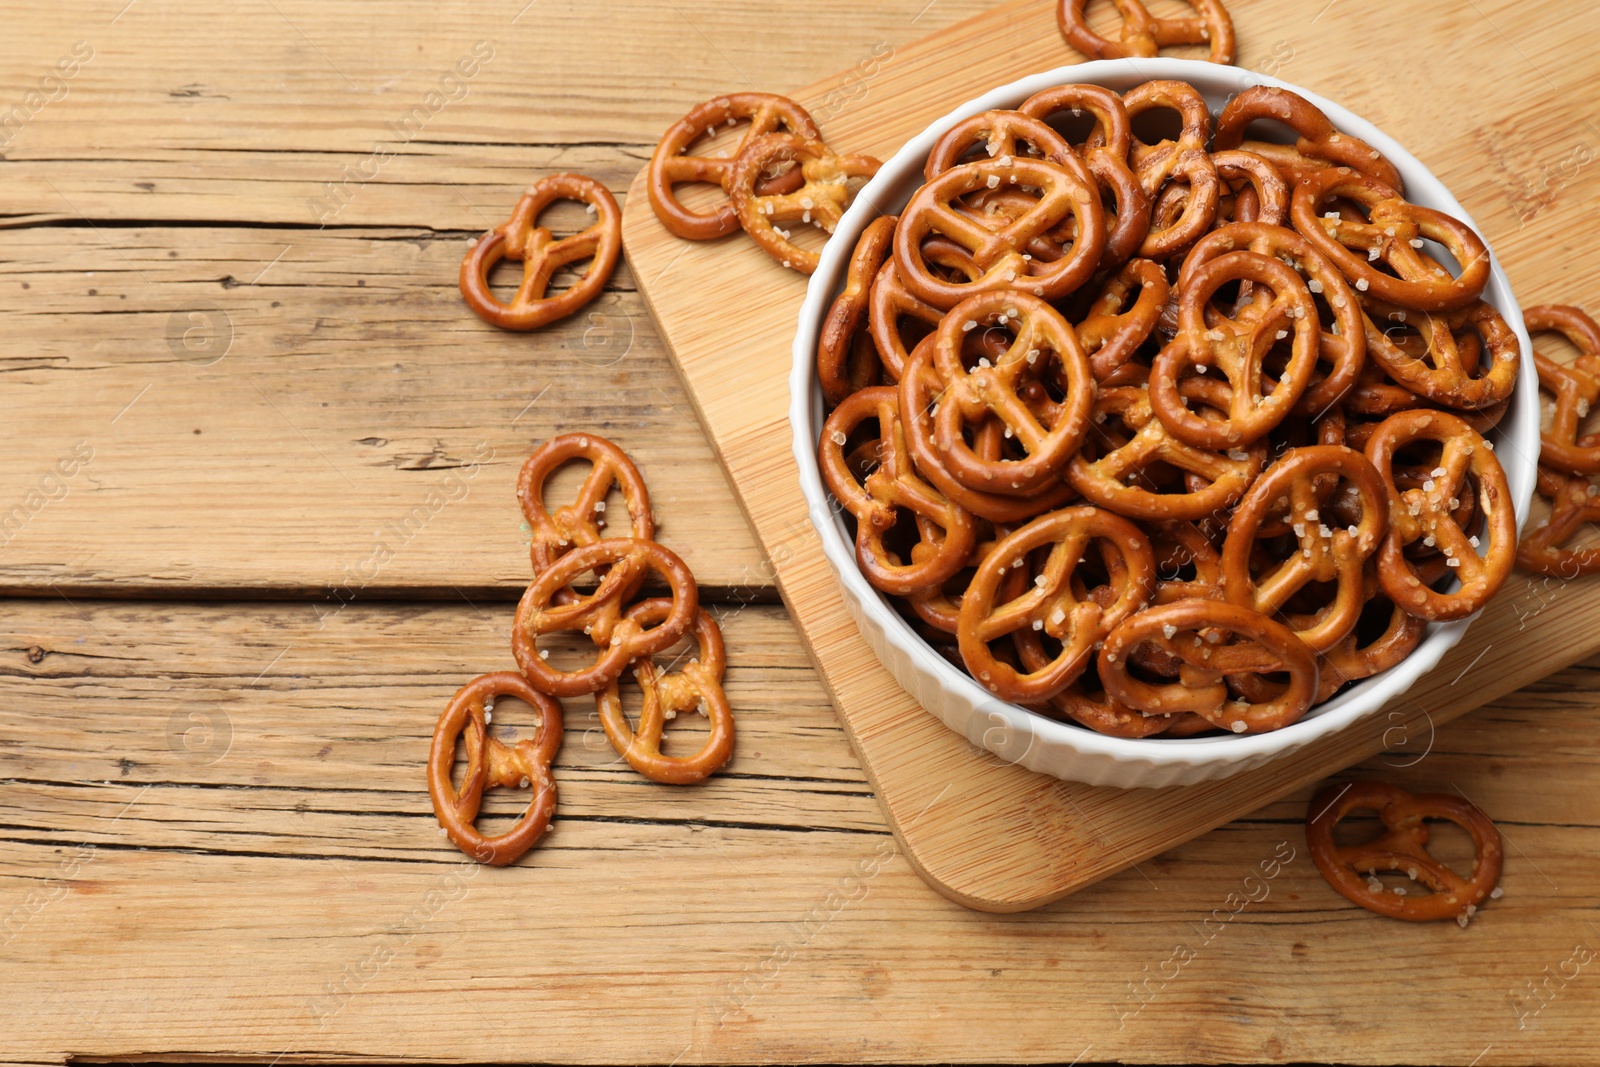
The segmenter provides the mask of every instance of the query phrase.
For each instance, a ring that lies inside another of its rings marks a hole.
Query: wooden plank
[[[1215,783],[1163,791],[1091,789],[1030,774],[992,758],[973,759],[971,746],[913,703],[877,661],[846,611],[807,518],[792,457],[787,419],[789,348],[806,279],[783,269],[740,236],[698,245],[673,238],[656,220],[636,179],[625,215],[626,244],[647,301],[777,575],[786,600],[810,644],[868,772],[912,861],[938,890],[975,908],[1005,911],[1037,907],[1380,750],[1393,721],[1382,715],[1262,769]],[[1503,257],[1514,284],[1540,299],[1600,302],[1573,287],[1600,270],[1600,249],[1591,244],[1554,258],[1528,232],[1502,243],[1513,204],[1491,187],[1504,178],[1482,165],[1482,128],[1511,128],[1521,104],[1489,102],[1470,123],[1453,111],[1476,76],[1431,57],[1420,74],[1320,32],[1276,70],[1365,112],[1458,185],[1457,192]],[[864,102],[840,112],[825,132],[835,145],[885,157],[937,116],[1018,74],[1070,61],[1053,25],[1050,5],[1018,0],[899,50],[879,71]],[[1406,719],[1421,708],[1439,723],[1600,648],[1600,632],[1582,624],[1600,605],[1600,584],[1564,586],[1552,606],[1552,583],[1517,578],[1453,654],[1399,705]],[[1450,27],[1451,50],[1464,47],[1506,69],[1508,82],[1541,101],[1542,126],[1518,132],[1519,153],[1564,152],[1559,132],[1580,126],[1600,90],[1544,78],[1541,65],[1576,47],[1556,23],[1538,26],[1538,47],[1527,51],[1500,32],[1491,11],[1463,3],[1431,7],[1424,27]],[[1564,190],[1532,222],[1547,224],[1592,206],[1594,201]],[[801,103],[825,101],[849,71],[798,92]],[[744,279],[736,295],[721,296],[716,283],[729,276]],[[1535,631],[1524,623],[1530,599],[1544,615]],[[1412,10],[1392,7],[1386,17],[1411,24]],[[1250,47],[1265,48],[1274,28]],[[1492,670],[1479,665],[1493,647]],[[1294,25],[1283,6],[1279,26]]]
[[[0,472],[0,513],[24,508],[0,533],[0,591],[76,595],[109,587],[123,594],[203,595],[242,587],[319,598],[327,611],[356,598],[402,594],[514,598],[528,579],[527,537],[515,494],[515,477],[530,448],[551,434],[580,429],[608,434],[636,457],[652,490],[662,535],[714,589],[771,584],[626,270],[585,314],[532,335],[508,334],[481,323],[463,304],[454,278],[469,234],[410,229],[293,231],[242,228],[137,226],[115,229],[116,256],[92,242],[64,242],[57,226],[0,231],[0,291],[7,294],[10,343],[0,361],[7,389],[10,460]],[[64,480],[51,472],[75,455],[91,457]]]
[[[10,109],[83,40],[94,56],[11,136],[0,126],[0,151],[8,160],[5,214],[109,218],[320,225],[323,213],[311,201],[338,199],[337,224],[481,229],[476,187],[495,185],[497,213],[535,168],[592,168],[621,189],[666,127],[699,99],[736,89],[786,90],[813,80],[817,72],[903,43],[988,7],[988,0],[893,0],[864,7],[846,0],[768,6],[754,19],[748,5],[731,0],[646,6],[611,0],[570,7],[503,0],[490,4],[402,2],[387,7],[381,24],[359,6],[331,8],[314,0],[275,0],[201,12],[145,1],[113,20],[126,0],[107,0],[76,24],[49,7],[17,13],[0,75]],[[473,75],[452,74],[462,57],[473,59],[477,42],[489,43]],[[186,47],[193,40],[228,42],[228,61],[218,64],[211,49]]]
[[[870,800],[841,800],[865,785],[798,634],[773,606],[729,612],[730,686],[742,733],[731,772],[704,789],[672,790],[594,768],[575,705],[556,774],[562,791],[555,829],[543,847],[509,869],[472,869],[434,835],[421,773],[434,712],[465,671],[501,665],[499,643],[467,606],[356,605],[321,629],[294,605],[9,602],[0,643],[0,938],[8,965],[0,1059],[36,1063],[124,1061],[726,1062],[733,1061],[1017,1062],[1304,1061],[1582,1064],[1593,1056],[1583,1021],[1600,1011],[1600,984],[1572,979],[1537,1013],[1529,990],[1581,945],[1600,946],[1590,877],[1600,817],[1598,659],[1416,741],[1356,769],[1416,788],[1460,788],[1496,816],[1509,844],[1503,895],[1469,926],[1396,924],[1348,905],[1322,882],[1302,848],[1306,788],[1042,911],[1006,916],[972,913],[923,888]],[[225,755],[173,746],[170,719],[196,711],[225,714],[232,738]],[[293,649],[263,675],[278,638]],[[1277,877],[1245,883],[1266,861]],[[760,788],[788,790],[768,805]]]

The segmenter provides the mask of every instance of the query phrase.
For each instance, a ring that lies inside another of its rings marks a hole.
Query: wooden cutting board
[[[1566,583],[1517,575],[1442,665],[1387,711],[1263,769],[1191,787],[1126,791],[1064,782],[1010,765],[972,745],[915,704],[879,663],[847,613],[808,517],[799,487],[787,417],[790,346],[807,279],[777,266],[742,235],[700,244],[669,235],[650,210],[641,173],[630,190],[624,215],[625,247],[646,300],[830,690],[833,701],[907,855],[930,886],[962,904],[988,911],[1019,911],[1041,906],[1388,748],[1400,765],[1425,755],[1434,727],[1600,649],[1600,628],[1588,624],[1600,607],[1600,583]],[[1559,288],[1600,269],[1593,241],[1561,258],[1524,252],[1512,229],[1549,188],[1503,201],[1483,179],[1471,126],[1493,129],[1530,103],[1484,101],[1505,114],[1451,114],[1447,101],[1474,93],[1472,65],[1440,66],[1437,99],[1408,106],[1381,97],[1381,70],[1363,69],[1357,41],[1266,39],[1289,5],[1238,5],[1242,63],[1307,85],[1372,118],[1438,172],[1484,228],[1525,303],[1584,297]],[[897,51],[877,49],[844,71],[793,94],[813,112],[834,147],[888,158],[906,139],[962,102],[1022,75],[1081,60],[1058,36],[1051,2],[1017,0]],[[1591,110],[1596,94],[1556,96],[1547,106],[1559,117]],[[1564,125],[1547,119],[1544,154],[1559,159]]]

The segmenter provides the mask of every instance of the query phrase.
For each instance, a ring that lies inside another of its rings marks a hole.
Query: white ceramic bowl
[[[1177,739],[1121,739],[1047,718],[996,698],[927,645],[861,574],[847,530],[819,475],[816,452],[824,411],[813,370],[820,323],[844,279],[850,255],[863,228],[880,214],[897,213],[923,181],[922,168],[933,143],[957,122],[986,110],[1013,108],[1042,89],[1070,83],[1094,83],[1122,92],[1151,79],[1179,79],[1196,86],[1216,114],[1229,97],[1254,84],[1290,88],[1321,108],[1339,129],[1373,144],[1401,171],[1409,200],[1447,213],[1478,229],[1464,209],[1426,167],[1380,130],[1340,106],[1295,85],[1229,66],[1173,58],[1099,61],[1064,67],[1018,80],[959,107],[908,142],[863,189],[823,252],[799,318],[790,385],[794,450],[810,515],[851,613],[882,663],[922,706],[968,740],[1029,769],[1095,785],[1161,787],[1221,778],[1254,768],[1371,715],[1404,692],[1460,640],[1471,620],[1429,625],[1422,643],[1404,662],[1341,693],[1286,729],[1264,734]],[[1535,482],[1539,439],[1538,386],[1521,312],[1499,262],[1494,260],[1484,298],[1503,314],[1522,344],[1523,360],[1512,406],[1491,437],[1508,478],[1519,526],[1526,518]]]

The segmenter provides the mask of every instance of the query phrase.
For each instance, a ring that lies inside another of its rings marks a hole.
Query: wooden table
[[[495,333],[463,310],[454,271],[468,239],[503,217],[523,184],[554,169],[584,170],[622,192],[664,128],[693,101],[734,88],[789,89],[979,11],[985,0],[635,5],[616,0],[342,5],[296,0],[216,6],[98,0],[78,5],[12,5],[0,70],[0,278],[6,463],[0,473],[0,590],[10,595],[0,648],[0,1062],[198,1061],[1232,1061],[1580,1063],[1594,1060],[1600,801],[1594,660],[1425,736],[1401,736],[1362,773],[1465,794],[1497,817],[1509,845],[1503,896],[1466,928],[1394,924],[1351,907],[1327,888],[1304,855],[1302,792],[1039,912],[1004,917],[969,912],[924,888],[897,850],[624,267],[588,314],[533,337]],[[437,836],[420,769],[437,709],[472,673],[509,667],[506,628],[528,569],[512,479],[533,443],[571,428],[607,433],[635,454],[653,486],[664,539],[690,559],[727,632],[740,747],[728,770],[702,789],[659,788],[616,766],[589,706],[569,701],[556,831],[518,867],[477,870]],[[1296,78],[1295,55],[1347,51],[1342,75],[1306,80],[1331,97],[1359,100],[1392,83],[1389,121],[1447,121],[1482,153],[1477,170],[1445,174],[1499,248],[1562,250],[1591,239],[1596,206],[1592,14],[1556,15],[1505,0],[1418,0],[1373,11],[1352,1],[1235,0],[1242,64]],[[1481,101],[1430,100],[1428,67],[1469,58],[1485,71]],[[1574,290],[1522,296],[1600,305],[1594,278],[1573,278]],[[1247,876],[1278,859],[1264,897]]]

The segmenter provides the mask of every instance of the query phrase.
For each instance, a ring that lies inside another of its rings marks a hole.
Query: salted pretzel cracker
[[[1019,105],[1017,111],[1044,121],[1062,112],[1093,114],[1097,122],[1086,143],[1076,148],[1099,185],[1103,197],[1109,195],[1115,206],[1112,210],[1102,205],[1109,234],[1099,267],[1107,271],[1136,255],[1150,225],[1151,201],[1127,162],[1132,141],[1131,122],[1118,94],[1096,85],[1076,84],[1043,90]]]
[[[990,291],[967,298],[946,315],[934,337],[932,360],[944,386],[932,415],[935,438],[949,474],[968,488],[1005,495],[1034,494],[1063,469],[1086,433],[1095,386],[1075,331],[1050,304],[1023,292]],[[999,419],[1024,454],[1021,458],[995,461],[979,454],[967,441],[966,430],[992,416]],[[993,363],[982,357],[975,368],[963,365],[962,343],[969,332],[998,326],[1009,334],[1007,351]],[[1033,394],[1034,405],[1025,400],[1026,386],[1048,373],[1057,379],[1066,396],[1058,404]]]
[[[549,769],[563,738],[562,708],[559,702],[535,689],[517,672],[497,672],[474,679],[459,689],[442,713],[434,731],[428,762],[428,785],[434,811],[447,836],[462,851],[479,862],[496,866],[510,865],[542,838],[556,809],[557,788]],[[495,787],[532,789],[528,807],[512,828],[500,835],[486,837],[474,827],[484,791]],[[488,733],[488,705],[498,696],[512,696],[530,705],[540,717],[535,734],[508,746]],[[458,739],[464,739],[468,764],[461,788],[454,787],[452,776]]]
[[[1004,494],[971,489],[952,475],[935,441],[933,410],[947,385],[932,364],[935,335],[929,334],[910,355],[898,387],[900,410],[908,445],[916,470],[945,496],[974,515],[995,523],[1022,523],[1062,505],[1076,496],[1073,488],[1062,481],[1031,495]],[[998,418],[990,418],[977,427],[971,449],[975,456],[983,463],[1000,463],[1005,453],[1004,427]]]
[[[1488,442],[1457,416],[1439,410],[1414,410],[1392,415],[1378,427],[1366,444],[1365,453],[1387,485],[1390,501],[1390,529],[1378,556],[1380,580],[1385,592],[1400,607],[1431,622],[1466,618],[1483,607],[1504,582],[1514,564],[1517,542],[1517,527],[1507,479]],[[1419,540],[1439,549],[1461,582],[1459,590],[1440,594],[1423,583],[1404,550]],[[1428,441],[1437,442],[1442,450],[1436,466],[1422,486],[1403,490],[1396,484],[1394,455],[1409,445]],[[1489,542],[1484,556],[1479,556],[1479,538],[1461,527],[1452,511],[1468,488],[1474,489]]]
[[[1013,289],[1051,300],[1064,296],[1088,279],[1101,260],[1108,236],[1096,180],[1074,153],[1061,163],[1015,156],[1006,164],[997,159],[981,159],[949,168],[921,186],[904,209],[895,236],[895,260],[900,279],[912,294],[931,305],[946,311],[974,293]],[[957,209],[956,201],[980,190],[993,190],[1009,185],[1027,186],[1039,190],[1037,205],[1010,223],[991,229]],[[938,234],[968,251],[979,276],[973,280],[958,282],[933,271],[922,250],[925,239]],[[1027,252],[1030,242],[1059,227],[1071,215],[1077,230],[1069,251],[1054,261],[1043,261]]]
[[[1093,676],[1093,661],[1084,674],[1044,704],[1031,706],[1033,710],[1053,718],[1066,718],[1103,735],[1128,738],[1191,736],[1195,733],[1212,730],[1211,724],[1198,716],[1187,713],[1164,715],[1146,715],[1109,697]],[[1019,643],[1018,654],[1024,668],[1038,670],[1042,651],[1035,651],[1036,645]]]
[[[871,290],[883,265],[890,255],[897,216],[881,216],[870,223],[859,238],[847,271],[846,285],[835,299],[823,321],[816,358],[817,376],[828,404],[838,405],[853,391],[877,384],[881,363],[875,344],[867,329]]]
[[[1195,713],[1215,726],[1237,733],[1272,731],[1297,722],[1311,706],[1318,687],[1318,664],[1313,652],[1284,625],[1247,607],[1207,600],[1191,599],[1152,607],[1131,616],[1108,635],[1098,657],[1099,676],[1109,696],[1146,714]],[[1135,677],[1128,669],[1134,652],[1147,641],[1181,663],[1178,680],[1162,685]],[[1225,678],[1240,674],[1271,674],[1285,672],[1290,680],[1280,691],[1261,701],[1230,699]]]
[[[1231,251],[1245,250],[1282,260],[1300,274],[1310,292],[1322,297],[1333,317],[1330,329],[1322,329],[1318,316],[1318,363],[1328,367],[1319,377],[1315,371],[1298,404],[1298,412],[1316,417],[1328,411],[1356,386],[1366,359],[1368,344],[1361,304],[1340,271],[1303,237],[1290,229],[1260,221],[1224,224],[1200,240],[1185,259],[1177,283],[1178,292],[1190,287],[1202,266]],[[1241,283],[1236,313],[1253,299],[1256,283],[1247,280]]]
[[[750,141],[765,134],[784,131],[803,138],[820,139],[820,132],[810,114],[794,100],[767,93],[737,93],[714,98],[696,106],[665,133],[652,155],[647,174],[647,191],[653,209],[666,228],[678,237],[695,240],[710,240],[730,234],[740,227],[733,204],[724,202],[709,210],[691,210],[678,199],[673,185],[692,182],[715,184],[726,191],[735,158]],[[726,156],[691,155],[687,150],[698,139],[722,126],[735,126],[743,119],[750,122],[737,146]],[[792,192],[803,180],[797,169],[781,175],[764,178],[758,189],[764,194]]]
[[[1306,835],[1311,856],[1321,874],[1338,893],[1367,910],[1405,921],[1455,920],[1463,927],[1496,887],[1503,867],[1503,847],[1498,829],[1482,811],[1462,797],[1445,794],[1412,794],[1386,783],[1365,781],[1327,786],[1316,794],[1307,811]],[[1475,847],[1472,874],[1465,878],[1429,854],[1427,819],[1452,821],[1469,835]],[[1383,834],[1362,844],[1338,845],[1334,838],[1334,827],[1350,813],[1360,810],[1376,811],[1383,828]],[[1386,890],[1376,876],[1379,871],[1405,875],[1431,893],[1409,894]]]
[[[1231,18],[1220,0],[1187,0],[1198,15],[1186,18],[1160,18],[1153,16],[1141,0],[1112,0],[1123,19],[1119,40],[1113,41],[1089,27],[1086,11],[1088,0],[1058,0],[1057,19],[1061,32],[1071,46],[1093,59],[1155,57],[1163,46],[1210,44],[1209,62],[1231,65],[1235,57],[1235,36]]]
[[[1354,630],[1367,599],[1364,578],[1366,561],[1377,552],[1388,526],[1388,497],[1382,477],[1362,453],[1340,445],[1313,445],[1287,451],[1257,480],[1234,511],[1222,553],[1223,589],[1227,601],[1274,617],[1311,583],[1334,583],[1333,600],[1310,626],[1290,626],[1298,638],[1315,652],[1326,652]],[[1287,558],[1257,574],[1251,566],[1261,532],[1277,501],[1287,499],[1288,516],[1296,543]],[[1359,522],[1334,529],[1321,513],[1316,481],[1324,473],[1351,485],[1359,501]]]
[[[519,602],[513,627],[512,651],[524,676],[540,690],[561,698],[595,693],[622,673],[633,660],[658,653],[675,643],[692,625],[698,605],[698,590],[690,570],[677,555],[654,541],[612,537],[572,550],[535,577]],[[540,636],[563,631],[587,633],[599,651],[591,665],[572,671],[559,670],[548,664],[549,650],[537,647]],[[641,585],[647,572],[665,579],[672,593],[673,611],[658,624],[646,625],[626,614],[628,596]],[[557,602],[557,594],[584,573],[605,570],[596,589],[565,603]]]
[[[1523,310],[1528,333],[1559,332],[1579,350],[1579,356],[1570,363],[1560,364],[1535,351],[1534,358],[1541,386],[1553,394],[1555,402],[1550,428],[1541,435],[1541,459],[1546,464],[1575,473],[1600,473],[1600,437],[1579,434],[1582,421],[1600,400],[1600,324],[1575,306],[1545,305]]]
[[[1220,179],[1233,190],[1234,202],[1232,222],[1257,222],[1279,226],[1287,226],[1291,199],[1290,186],[1280,171],[1266,158],[1256,153],[1242,150],[1212,151],[1211,158]]]
[[[1202,263],[1179,289],[1179,335],[1156,359],[1150,380],[1150,404],[1172,435],[1194,446],[1216,449],[1237,448],[1257,441],[1286,418],[1310,385],[1320,351],[1321,333],[1317,310],[1307,284],[1295,270],[1277,258],[1248,251],[1234,251]],[[1198,373],[1201,368],[1215,368],[1228,385],[1225,419],[1211,419],[1188,409],[1179,382],[1190,369]],[[1257,286],[1250,303],[1231,316],[1206,315],[1213,295],[1230,282],[1249,282]],[[1275,383],[1264,377],[1263,362],[1273,345],[1288,338],[1290,359]]]
[[[1020,111],[997,109],[974,115],[954,125],[935,142],[925,162],[924,177],[928,180],[962,162],[977,148],[984,147],[988,158],[1003,160],[1024,156],[1042,158],[1050,162],[1063,163],[1073,151],[1060,134],[1040,119]],[[1023,152],[1026,145],[1031,151]]]
[[[945,313],[910,293],[901,280],[892,254],[882,265],[870,289],[867,326],[886,377],[897,383],[901,378],[909,355],[901,323],[907,317],[930,330],[937,327]]]
[[[1364,329],[1370,356],[1382,366],[1388,377],[1421,398],[1455,410],[1481,410],[1508,401],[1516,382],[1520,364],[1520,345],[1514,332],[1495,308],[1481,299],[1454,311],[1434,312],[1412,310],[1368,296],[1361,299],[1365,316]],[[1422,349],[1420,355],[1400,349],[1389,335],[1405,328],[1418,333]]]
[[[655,534],[654,516],[646,484],[636,466],[623,450],[605,438],[589,433],[569,433],[550,438],[531,453],[520,471],[517,488],[518,499],[531,530],[530,556],[534,574],[540,574],[571,549],[601,541],[606,499],[613,485],[621,492],[631,525],[631,537],[650,541]],[[544,498],[547,480],[558,468],[577,460],[587,460],[592,466],[574,502],[550,512]],[[557,603],[569,603],[577,597],[569,590],[560,590],[555,595]]]
[[[1085,316],[1075,327],[1078,340],[1088,357],[1090,370],[1096,380],[1103,383],[1127,363],[1154,332],[1162,310],[1170,296],[1171,288],[1160,265],[1150,260],[1136,259],[1130,261],[1104,283]],[[1132,305],[1122,310],[1136,291],[1137,295]]]
[[[1090,502],[1121,515],[1154,521],[1199,520],[1224,509],[1240,498],[1265,466],[1268,451],[1261,443],[1225,454],[1187,444],[1174,436],[1152,411],[1148,390],[1134,386],[1100,388],[1091,414],[1095,425],[1088,438],[1088,450],[1096,455],[1077,454],[1071,460],[1066,473],[1070,484]],[[1183,492],[1170,492],[1151,482],[1144,470],[1155,463],[1165,463],[1185,473],[1189,482]],[[1126,441],[1118,442],[1106,436],[1103,424],[1113,417],[1132,433]]]
[[[594,695],[601,724],[612,747],[639,773],[656,782],[678,785],[699,783],[726,764],[732,754],[735,737],[734,717],[722,684],[726,660],[721,630],[708,613],[698,609],[691,631],[697,644],[696,654],[675,671],[663,672],[649,655],[638,658],[629,667],[644,697],[637,729],[630,725],[622,703],[619,680],[614,679]],[[688,756],[668,756],[661,751],[667,722],[696,710],[708,717],[710,729],[699,750]],[[664,621],[675,609],[672,600],[656,597],[633,605],[626,614],[643,629]]]
[[[1334,168],[1307,176],[1294,187],[1290,216],[1295,228],[1352,280],[1358,290],[1395,304],[1419,310],[1444,311],[1464,307],[1480,297],[1490,276],[1489,251],[1480,237],[1467,225],[1447,214],[1407,202],[1395,187],[1345,168]],[[1425,238],[1443,245],[1459,265],[1460,275],[1454,275],[1424,250]],[[1367,212],[1367,220],[1343,218],[1343,209],[1324,210],[1335,199],[1350,201]]]
[[[970,514],[923,481],[912,464],[899,411],[899,391],[892,387],[876,387],[858,391],[845,399],[825,421],[819,463],[823,479],[836,500],[856,518],[856,554],[863,573],[875,588],[897,595],[909,595],[947,581],[965,566],[976,542],[976,531]],[[876,466],[859,481],[843,450],[861,425],[875,419],[879,427],[872,446]],[[886,538],[897,528],[902,512],[910,512],[917,526],[917,539],[905,560],[887,545]]]
[[[1551,514],[1522,534],[1517,553],[1517,563],[1524,568],[1550,576],[1568,579],[1600,572],[1600,547],[1571,548],[1564,545],[1588,526],[1600,521],[1600,489],[1588,475],[1567,473],[1542,465],[1538,469],[1537,492],[1551,503]]]
[[[1217,118],[1213,146],[1215,152],[1243,148],[1269,158],[1290,182],[1297,182],[1313,171],[1329,166],[1344,166],[1372,177],[1398,191],[1405,191],[1399,171],[1377,150],[1363,140],[1339,131],[1321,110],[1295,92],[1274,86],[1256,85],[1239,92],[1224,107]],[[1269,118],[1290,127],[1299,137],[1292,148],[1257,140],[1248,142],[1244,137],[1251,122]]]
[[[1002,699],[1035,702],[1049,700],[1082,674],[1094,650],[1110,630],[1146,604],[1154,588],[1154,564],[1148,541],[1134,524],[1101,508],[1078,506],[1043,515],[1000,541],[978,568],[961,602],[957,632],[962,659],[975,680]],[[1011,636],[1036,643],[1045,635],[1060,645],[1054,656],[1038,655],[1036,667],[1023,672],[996,657],[990,644]],[[1077,571],[1093,544],[1110,574],[1110,583],[1094,595],[1079,595]],[[1009,573],[1028,567],[1028,557],[1037,550],[1047,550],[1046,559],[1018,596],[1002,597],[1001,586]]]
[[[831,235],[848,205],[851,195],[848,184],[851,179],[872,177],[882,164],[870,156],[836,154],[820,139],[770,132],[745,143],[735,160],[726,188],[741,226],[767,254],[783,266],[808,275],[815,272],[821,255],[796,245],[790,236],[780,233],[777,223],[818,226]],[[797,163],[804,183],[790,192],[763,194],[757,187],[764,174],[776,166]]]
[[[539,180],[520,198],[510,219],[481,236],[464,256],[459,273],[459,287],[468,306],[486,322],[506,330],[525,331],[536,329],[574,314],[602,293],[621,256],[621,211],[609,190],[595,179],[576,174],[556,174]],[[548,229],[536,224],[545,209],[561,198],[583,202],[598,219],[579,233],[557,240]],[[499,300],[490,288],[489,275],[497,264],[507,258],[524,262],[523,279],[510,304]],[[562,267],[593,258],[582,278],[565,291],[553,296],[547,294],[551,279]]]
[[[1147,146],[1135,137],[1129,160],[1141,186],[1152,205],[1152,226],[1139,247],[1139,256],[1160,260],[1177,257],[1191,246],[1215,224],[1222,183],[1207,148],[1212,118],[1203,97],[1188,83],[1170,80],[1145,82],[1125,94],[1122,102],[1130,120],[1148,111],[1169,110],[1177,112],[1183,121],[1178,138]],[[1185,190],[1179,209],[1172,218],[1156,218],[1157,208],[1166,192],[1175,184]]]

